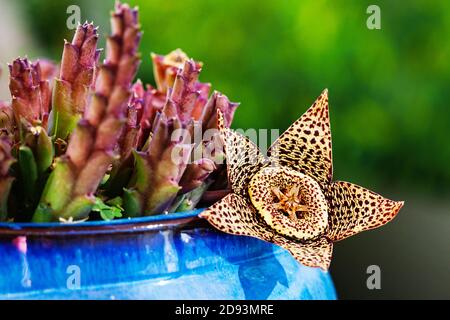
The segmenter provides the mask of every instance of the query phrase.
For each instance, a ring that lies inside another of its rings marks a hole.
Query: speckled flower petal
[[[246,197],[248,194],[248,185],[251,179],[267,161],[267,158],[261,153],[256,145],[248,138],[230,129],[225,126],[224,118],[222,112],[218,109],[218,124],[224,144],[227,164],[228,178],[231,184],[231,187],[234,193]]]
[[[333,245],[331,241],[323,237],[316,241],[309,243],[305,244],[305,243],[294,242],[285,238],[277,237],[276,239],[276,243],[287,250],[292,254],[294,258],[306,266],[313,267],[318,267],[326,271],[328,270],[331,262]]]
[[[251,236],[281,246],[290,252],[296,260],[307,266],[318,267],[327,270],[331,261],[332,245],[329,241],[323,238],[318,241],[305,244],[301,243],[278,234],[267,225],[256,213],[255,209],[243,198],[235,194],[230,194],[199,215],[209,221],[214,227],[223,232],[238,235]]]
[[[271,242],[275,232],[267,226],[262,219],[257,215],[254,207],[243,198],[235,194],[230,194],[200,214],[201,217],[206,219],[215,227],[221,231],[232,234],[250,236]]]
[[[328,93],[326,89],[306,112],[306,113],[281,135],[274,143],[269,150],[270,159],[274,165],[280,165],[289,167],[313,178],[318,182],[320,186],[324,189],[330,184],[332,177],[332,150],[328,103]]]
[[[403,206],[404,202],[400,201],[393,201],[385,198],[371,191],[359,186],[346,182],[334,182],[325,193],[329,204],[329,226],[328,237],[333,241],[338,241],[363,231],[373,229],[381,226],[392,220]]]

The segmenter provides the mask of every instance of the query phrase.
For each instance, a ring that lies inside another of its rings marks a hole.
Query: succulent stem
[[[203,64],[190,59],[180,48],[166,55],[152,54],[156,86],[145,85],[140,81],[133,83],[140,61],[138,51],[141,35],[137,9],[117,2],[111,17],[112,33],[107,39],[106,58],[99,66],[98,32],[93,23],[79,24],[71,42],[65,41],[60,67],[45,59],[33,63],[27,59],[18,58],[9,65],[11,102],[0,102],[0,222],[11,218],[18,222],[48,222],[53,221],[70,222],[101,218],[108,220],[124,216],[133,217],[195,208],[207,190],[224,187],[223,166],[215,164],[225,156],[219,150],[209,154],[202,151],[216,150],[214,142],[204,136],[208,129],[217,129],[217,109],[221,110],[225,118],[225,125],[230,126],[237,105],[216,91],[209,97],[212,85],[198,81]]]
[[[58,162],[47,183],[45,191],[41,199],[41,207],[47,205],[53,219],[70,218],[77,220],[86,218],[90,211],[95,201],[93,196],[116,155],[115,149],[125,124],[127,107],[131,94],[131,85],[136,73],[140,61],[137,51],[141,36],[138,21],[138,13],[136,9],[131,9],[128,5],[117,3],[111,18],[112,34],[107,41],[106,61],[99,68],[95,86],[95,92],[82,118],[78,123],[69,141],[67,152]],[[65,201],[55,201],[50,192],[63,183],[59,174],[67,179],[63,182],[68,185],[63,196]],[[34,219],[41,221],[43,218],[35,215]]]
[[[178,209],[185,209],[196,205],[200,200],[204,192],[211,183],[206,184],[206,180],[216,169],[213,158],[201,158],[188,165],[189,160],[195,156],[192,152],[196,144],[192,136],[195,130],[199,129],[201,134],[207,129],[216,128],[216,109],[220,108],[227,117],[227,126],[231,122],[237,104],[233,104],[223,95],[216,93],[207,101],[210,85],[198,82],[201,64],[187,58],[185,54],[180,51],[175,51],[166,56],[153,55],[155,75],[159,92],[164,92],[168,95],[160,113],[154,111],[160,105],[143,104],[143,114],[151,114],[154,118],[149,142],[142,151],[135,153],[135,169],[133,177],[128,185],[124,202],[125,209],[132,208],[145,215],[151,215]],[[112,172],[125,171],[123,167]],[[145,120],[145,116],[142,116],[141,125]],[[204,142],[200,141],[199,146],[203,147]],[[174,154],[184,154],[174,158]],[[155,93],[147,91],[149,96]],[[152,112],[148,112],[148,108],[152,108]],[[147,132],[142,132],[143,137]]]
[[[18,124],[23,120],[27,121],[30,125],[43,124],[48,114],[48,108],[51,95],[49,82],[47,80],[43,80],[39,62],[31,63],[26,58],[24,59],[18,58],[9,65],[10,75],[10,82],[9,86],[12,98],[12,109],[16,124]]]
[[[85,23],[78,26],[73,38],[72,42],[65,41],[59,77],[55,82],[53,101],[53,106],[49,122],[49,133],[57,138],[63,139],[67,139],[82,116],[86,108],[88,100],[88,95],[93,86],[96,66],[98,62],[100,51],[97,47],[98,38],[97,29],[92,23]]]

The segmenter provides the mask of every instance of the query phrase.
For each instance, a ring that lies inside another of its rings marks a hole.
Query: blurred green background
[[[205,63],[200,80],[213,83],[213,88],[227,94],[231,100],[242,102],[233,125],[237,128],[277,128],[284,130],[311,105],[324,88],[329,88],[335,179],[355,182],[392,198],[406,200],[406,206],[394,222],[382,229],[363,234],[336,245],[332,270],[339,296],[343,298],[450,298],[450,209],[450,104],[450,1],[404,1],[292,0],[271,1],[191,0],[180,1],[168,0],[130,1],[131,5],[139,5],[144,36],[141,48],[143,60],[139,75],[142,80],[153,83],[150,52],[165,53],[179,47],[195,58]],[[109,32],[108,17],[114,1],[37,0],[1,1],[8,9],[1,14],[10,16],[6,27],[19,33],[12,40],[2,44],[0,58],[27,54],[31,58],[45,56],[59,61],[64,38],[71,39],[72,31],[66,28],[67,6],[74,4],[80,5],[82,20],[93,20],[100,25],[101,35]],[[366,286],[366,267],[371,264],[380,265],[383,277],[381,290],[369,291]],[[373,3],[381,7],[382,30],[370,30],[366,27],[367,7]]]

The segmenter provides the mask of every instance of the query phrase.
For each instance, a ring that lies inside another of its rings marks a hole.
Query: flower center
[[[273,207],[278,210],[283,211],[288,214],[289,218],[293,220],[300,218],[299,213],[308,212],[308,206],[304,204],[305,202],[301,195],[300,190],[300,185],[296,185],[288,189],[283,192],[277,187],[273,187],[272,190],[273,194],[277,197],[278,201],[273,204]]]
[[[266,223],[278,233],[300,240],[308,240],[313,239],[323,234],[328,224],[327,202],[317,182],[310,177],[286,167],[267,167],[262,169],[254,175],[250,182],[248,191],[252,203]]]

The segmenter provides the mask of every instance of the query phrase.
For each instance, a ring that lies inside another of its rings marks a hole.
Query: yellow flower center
[[[273,204],[273,207],[278,210],[286,212],[290,218],[294,220],[299,218],[299,213],[306,212],[308,211],[308,206],[304,204],[301,204],[305,201],[302,198],[299,185],[295,185],[283,192],[277,187],[273,187],[272,190],[273,194],[277,197],[278,201]]]
[[[328,224],[327,202],[317,182],[310,177],[293,170],[286,167],[267,167],[262,169],[251,179],[248,190],[251,202],[265,222],[277,232],[286,236],[302,240],[308,240],[313,239],[323,234]]]

